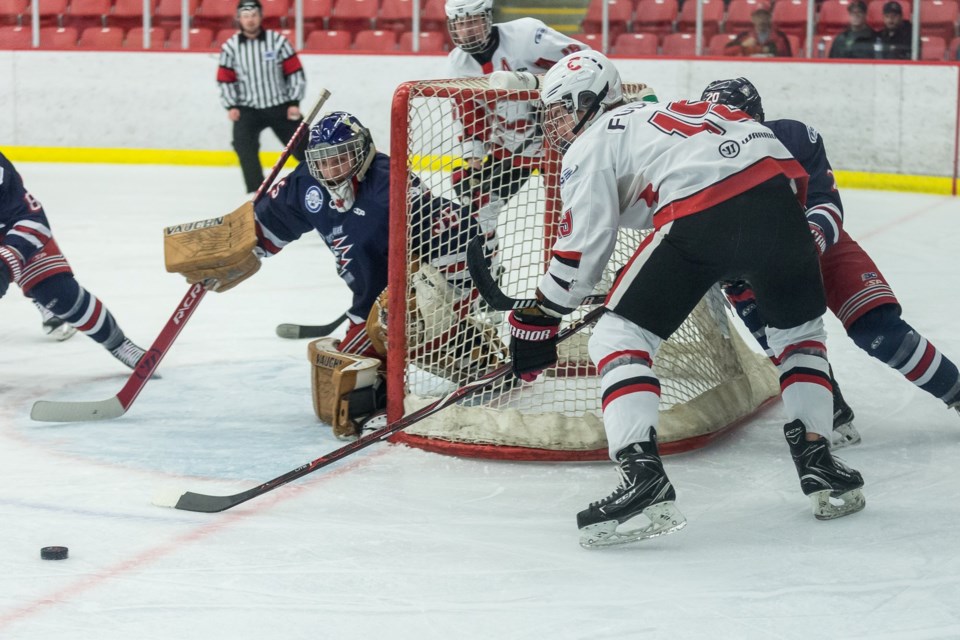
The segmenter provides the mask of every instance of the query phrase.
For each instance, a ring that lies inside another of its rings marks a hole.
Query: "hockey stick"
[[[340,326],[347,318],[347,314],[343,314],[328,325],[304,325],[284,323],[276,326],[276,333],[279,337],[289,339],[316,338],[328,336]]]
[[[196,493],[188,491],[164,491],[156,495],[152,501],[155,505],[189,511],[211,513],[224,511],[347,457],[354,453],[382,440],[463,399],[473,395],[488,385],[509,375],[512,369],[511,362],[506,362],[483,376],[455,390],[446,396],[382,428],[367,434],[350,443],[254,488],[231,495],[221,496]],[[593,323],[604,313],[606,307],[597,307],[589,312],[580,320],[570,325],[558,333],[556,341],[561,342]]]
[[[122,416],[131,406],[206,294],[206,289],[201,282],[192,285],[149,349],[142,358],[120,392],[112,398],[100,401],[80,401],[76,402],[38,401],[32,406],[31,417],[35,421],[58,422],[92,421],[112,419]],[[324,89],[308,117],[301,122],[284,149],[267,178],[262,182],[253,199],[254,205],[272,184],[295,147],[330,95],[329,91]]]
[[[488,261],[484,253],[484,249],[481,237],[476,237],[468,243],[467,256],[467,263],[468,269],[475,286],[486,303],[493,309],[497,311],[509,311],[519,309],[526,309],[535,307],[540,303],[535,298],[519,299],[507,296],[500,288],[490,271]],[[606,294],[594,294],[585,297],[580,304],[585,305],[603,304]]]

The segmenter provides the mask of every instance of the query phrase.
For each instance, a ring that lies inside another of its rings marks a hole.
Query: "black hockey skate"
[[[846,403],[835,379],[831,367],[830,372],[833,389],[833,407],[834,411],[833,420],[832,449],[855,445],[861,443],[861,437],[853,422],[855,416],[851,407]]]
[[[675,491],[667,477],[657,450],[655,431],[650,442],[635,443],[621,450],[617,455],[620,486],[609,496],[592,504],[577,515],[581,547],[590,548],[617,545],[671,533],[686,526],[686,519],[674,504],[676,496]],[[618,530],[618,526],[641,514],[650,520],[649,524],[630,530]]]
[[[45,334],[53,338],[58,341],[64,341],[76,334],[76,329],[35,300],[34,303],[42,315],[42,328]]]
[[[862,494],[863,478],[859,472],[848,467],[832,456],[827,440],[821,437],[813,441],[806,441],[806,429],[802,421],[796,420],[784,426],[784,431],[800,480],[802,492],[810,497],[815,517],[821,520],[835,519],[864,509],[865,500]],[[841,503],[831,502],[831,498]]]

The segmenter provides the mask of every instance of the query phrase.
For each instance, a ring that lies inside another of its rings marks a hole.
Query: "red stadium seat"
[[[718,31],[723,18],[724,5],[722,0],[704,0],[702,13],[703,21],[704,37],[709,41]],[[677,24],[677,32],[694,33],[696,28],[696,0],[686,0],[683,4]]]
[[[305,38],[314,31],[327,29],[326,23],[328,17],[332,11],[332,0],[303,0],[304,34]],[[288,27],[295,27],[296,19],[295,15],[291,14],[287,21]]]
[[[420,32],[419,37],[419,53],[429,54],[432,53],[442,53],[447,51],[447,36],[446,32],[429,31],[431,32]],[[400,51],[412,52],[413,33],[408,31],[401,34],[398,47]]]
[[[202,0],[198,10],[194,13],[192,26],[208,28],[214,31],[221,29],[225,29],[236,25],[236,14],[237,0]]]
[[[588,45],[592,48],[599,51],[602,50],[602,35],[599,33],[572,33],[574,34],[569,34],[571,38]]]
[[[654,33],[624,33],[617,37],[612,49],[612,53],[619,56],[656,56],[658,51],[658,36]]]
[[[350,47],[352,36],[349,32],[333,30],[331,31],[313,31],[308,35],[304,44],[304,50],[317,51],[347,51]]]
[[[76,29],[72,27],[63,28],[62,27],[50,27],[40,27],[40,46],[44,48],[53,49],[72,49],[76,48],[78,37],[78,33]]]
[[[791,52],[792,57],[802,57],[802,51],[801,42],[802,44],[801,37],[793,34],[787,33],[786,37],[790,46]]]
[[[789,35],[794,35],[798,37],[805,37],[807,26],[807,11],[808,5],[807,0],[777,0],[772,9],[772,20],[774,28],[783,32]]]
[[[890,0],[871,0],[868,5],[866,17],[867,22],[870,27],[876,29],[881,29],[883,26],[883,6]],[[912,3],[908,0],[896,0],[901,6],[904,20],[911,20],[912,12]]]
[[[947,44],[945,40],[937,36],[921,36],[920,41],[920,55],[918,59],[928,61],[943,61],[947,52]]]
[[[609,0],[608,11],[610,42],[614,41],[619,35],[630,30],[630,24],[634,6],[630,0]],[[582,24],[582,30],[586,33],[602,33],[602,9],[604,0],[591,0]]]
[[[22,19],[22,15],[27,12],[28,4],[28,0],[0,0],[0,25],[10,25],[15,26],[23,24]]]
[[[761,0],[732,0],[729,5],[724,30],[726,32],[735,34],[752,29],[753,25],[751,18],[751,14],[760,6],[770,6]]]
[[[153,26],[160,26],[168,30],[181,27],[181,0],[159,0],[156,7],[155,19],[153,21]],[[189,0],[188,5],[189,17],[192,17],[197,12],[198,0]]]
[[[378,0],[335,0],[332,16],[327,20],[330,30],[347,30],[354,34],[360,31],[373,29],[378,11]]]
[[[828,58],[836,35],[816,35],[814,39],[813,58]]]
[[[358,32],[351,48],[356,51],[367,52],[384,52],[395,51],[397,46],[397,34],[392,31],[376,30],[363,30]]]
[[[692,34],[675,33],[665,36],[662,46],[662,55],[672,57],[694,57],[696,54],[696,37]]]
[[[723,56],[726,44],[732,41],[736,38],[737,34],[733,33],[723,33],[721,34],[716,34],[710,39],[707,54],[713,56]]]
[[[143,0],[115,0],[111,11],[107,17],[107,24],[110,26],[116,26],[128,29],[138,27],[142,28],[143,20]],[[156,26],[156,8],[155,1],[151,7],[151,14],[152,26]]]
[[[46,26],[61,26],[63,17],[67,10],[67,0],[39,0],[39,19],[41,27]],[[22,15],[23,24],[29,24],[32,14],[32,4],[28,4],[26,11]]]
[[[427,0],[422,9],[420,18],[422,31],[448,31],[446,14],[444,7],[444,0]]]
[[[263,26],[275,30],[280,30],[288,25],[288,15],[291,8],[291,4],[290,0],[261,0],[263,12]]]
[[[25,49],[32,48],[32,36],[30,27],[10,26],[0,27],[0,49],[6,50]]]
[[[143,49],[143,39],[144,31],[142,27],[134,27],[126,32],[123,48],[132,50]],[[151,27],[150,32],[150,49],[162,49],[165,47],[166,35],[163,29],[159,27]]]
[[[124,31],[117,27],[88,27],[82,31],[77,46],[82,49],[98,49],[109,50],[122,48],[124,37]]]
[[[207,28],[191,28],[188,32],[188,48],[191,50],[209,50],[214,48],[213,39],[213,32]],[[172,30],[168,36],[166,48],[174,50],[182,49],[182,30],[178,28]]]
[[[816,31],[818,34],[831,35],[835,35],[845,30],[849,26],[848,9],[850,0],[826,0],[821,6],[819,11]]]
[[[657,34],[662,36],[673,32],[674,26],[678,16],[678,9],[676,0],[640,0],[637,6],[636,12],[631,31]]]
[[[923,0],[920,5],[920,31],[922,36],[939,36],[949,43],[956,35],[956,26],[958,18],[958,5],[956,0]]]
[[[376,22],[377,28],[383,30],[390,30],[400,33],[412,30],[412,21],[414,0],[383,0]]]
[[[63,18],[63,26],[72,26],[81,31],[89,27],[102,27],[106,25],[107,16],[111,10],[111,0],[71,0],[68,11]]]
[[[238,33],[238,28],[228,28],[226,29],[222,29],[217,32],[214,38],[214,41],[217,46],[219,46],[226,42],[229,38]]]

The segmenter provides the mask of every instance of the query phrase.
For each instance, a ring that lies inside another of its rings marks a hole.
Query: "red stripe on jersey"
[[[766,157],[754,164],[717,182],[686,198],[668,203],[653,215],[654,228],[657,229],[674,220],[703,211],[728,200],[749,190],[779,175],[783,175],[796,181],[798,189],[797,198],[800,203],[805,202],[808,176],[800,164],[795,159],[778,159]]]
[[[482,70],[484,75],[489,75],[494,71],[494,67],[492,61],[489,61],[482,64]]]
[[[541,57],[537,59],[534,63],[534,65],[543,69],[548,70],[556,64],[556,61],[552,61]]]
[[[560,251],[554,251],[553,254],[555,256],[563,259],[577,262],[581,261],[582,257],[582,252]]]
[[[217,77],[217,82],[228,83],[232,83],[237,81],[237,75],[235,70],[230,68],[222,66],[218,68]]]
[[[257,220],[255,227],[259,245],[270,254],[273,255],[278,254],[282,247],[278,247],[268,239],[262,231],[261,223]]]
[[[51,236],[42,232],[37,229],[20,224],[15,224],[10,231],[16,231],[22,234],[27,234],[37,239],[41,244],[45,244],[50,240]]]
[[[660,386],[648,383],[639,383],[626,386],[615,391],[603,398],[602,406],[602,410],[606,410],[609,403],[616,399],[628,394],[648,392],[660,396]]]
[[[651,364],[651,359],[649,353],[641,350],[625,350],[623,351],[617,351],[607,356],[600,361],[597,366],[597,370],[602,372],[605,367],[612,361],[618,358],[623,357],[638,358],[644,360],[644,364],[649,367]]]
[[[928,341],[925,351],[920,361],[905,377],[912,382],[914,382],[924,375],[927,371],[936,354],[936,348]]]
[[[781,381],[781,391],[785,391],[787,387],[797,383],[805,383],[816,384],[824,387],[832,393],[833,388],[829,381],[822,377],[808,374],[798,373],[792,373]]]
[[[285,76],[288,76],[298,71],[301,71],[303,67],[297,55],[295,54],[282,61],[282,69]]]
[[[76,326],[77,329],[82,332],[87,332],[94,327],[95,327],[102,313],[102,304],[98,298],[94,298],[94,310],[87,322],[82,325]]]

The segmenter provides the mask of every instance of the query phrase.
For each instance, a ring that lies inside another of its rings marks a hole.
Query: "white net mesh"
[[[470,203],[487,235],[487,248],[497,251],[493,269],[504,292],[515,297],[531,297],[544,270],[559,212],[557,158],[499,161],[489,155],[483,169],[474,172],[470,189],[457,194],[451,185],[451,171],[458,168],[466,145],[460,141],[466,111],[487,114],[467,124],[474,129],[486,127],[489,141],[505,126],[532,131],[529,122],[508,123],[503,114],[534,114],[535,93],[488,90],[485,79],[412,83],[407,84],[409,100],[394,100],[394,156],[402,145],[408,170],[418,175],[434,194]],[[600,415],[599,380],[587,354],[588,328],[561,345],[560,365],[532,384],[505,379],[479,397],[447,409],[407,429],[408,433],[454,442],[588,452],[606,447]],[[749,350],[735,332],[719,289],[715,288],[671,339],[665,342],[654,364],[662,385],[660,442],[684,440],[712,433],[747,415],[779,391],[774,368],[764,357]],[[407,305],[390,304],[390,322],[404,322],[408,349],[401,380],[391,380],[391,389],[404,389],[404,413],[430,403],[503,360],[506,349],[505,317],[471,301],[470,291],[443,289],[434,273],[404,273]],[[633,255],[642,237],[635,232],[621,232],[614,255],[597,292],[605,292],[613,282],[614,273]],[[403,233],[407,256],[426,255],[415,234],[397,224],[391,233]],[[409,190],[403,175],[392,175],[393,189]],[[525,146],[543,156],[538,139]],[[390,269],[407,267],[396,259]],[[435,287],[424,285],[433,276]]]

